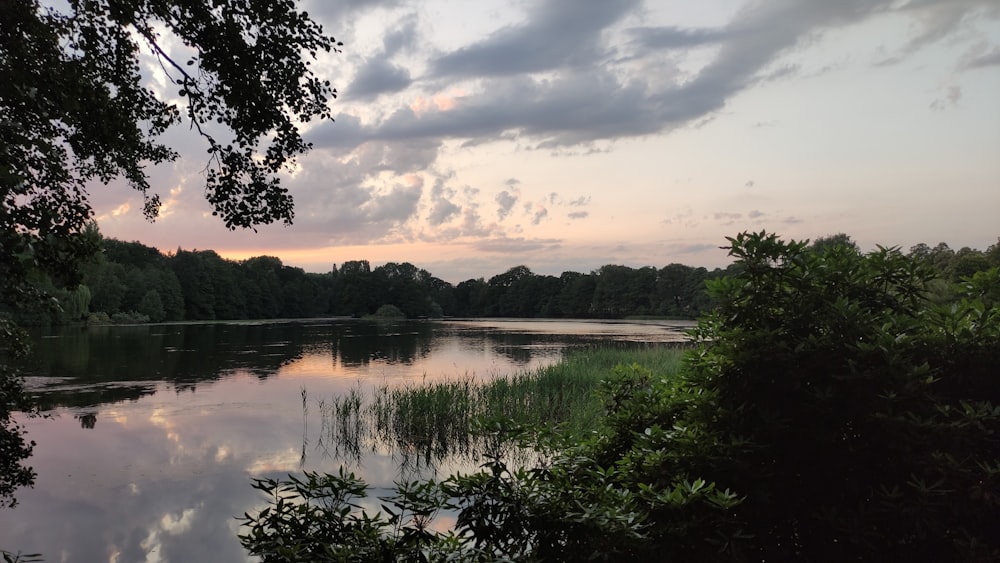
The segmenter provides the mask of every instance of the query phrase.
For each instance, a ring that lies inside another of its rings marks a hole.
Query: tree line
[[[544,318],[619,318],[645,316],[695,319],[714,305],[705,287],[707,281],[739,273],[739,263],[712,270],[675,263],[659,268],[608,264],[588,273],[567,271],[558,276],[536,274],[523,264],[491,277],[470,279],[453,285],[408,262],[390,262],[373,268],[367,260],[347,261],[325,273],[312,273],[284,264],[275,256],[259,256],[239,261],[224,259],[213,250],[182,250],[166,254],[141,243],[102,238],[93,227],[88,236],[96,237],[101,250],[84,265],[79,285],[60,288],[55,281],[41,275],[35,281],[37,287],[58,299],[59,307],[38,307],[17,313],[23,324],[56,324],[89,320],[93,322],[145,322],[363,316],[374,314],[382,305],[393,305],[409,318],[436,318],[444,316]],[[931,299],[948,300],[950,284],[1000,263],[1000,240],[985,251],[963,248],[955,252],[944,242],[932,247],[921,243],[910,248],[909,255],[937,271],[937,281],[929,287]],[[860,251],[847,234],[816,238],[811,247],[820,251],[840,245]]]

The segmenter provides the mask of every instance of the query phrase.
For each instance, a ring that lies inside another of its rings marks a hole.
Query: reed
[[[397,386],[377,385],[366,395],[359,386],[330,401],[320,401],[321,431],[320,445],[329,453],[358,459],[363,451],[387,448],[405,464],[431,465],[453,455],[461,459],[478,460],[481,455],[499,455],[495,450],[511,445],[515,437],[524,438],[524,428],[531,435],[555,433],[566,439],[578,438],[596,429],[605,411],[596,392],[601,381],[613,376],[612,371],[616,365],[637,363],[667,377],[679,370],[683,350],[663,347],[597,348],[569,352],[559,363],[532,371],[498,376],[485,381],[471,375],[454,379]]]

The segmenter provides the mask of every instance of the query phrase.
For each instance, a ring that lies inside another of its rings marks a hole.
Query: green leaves
[[[3,4],[4,29],[0,32],[0,70],[6,78],[0,88],[0,132],[4,141],[0,154],[0,232],[52,234],[62,237],[81,230],[92,214],[86,196],[88,182],[122,177],[145,197],[145,214],[152,219],[158,212],[160,198],[151,193],[145,166],[175,160],[177,153],[156,139],[170,127],[186,119],[209,145],[206,193],[216,212],[230,229],[293,219],[291,196],[281,186],[277,176],[310,148],[300,136],[299,125],[314,118],[332,119],[328,102],[337,95],[328,82],[315,75],[305,53],[336,51],[341,44],[323,33],[322,28],[289,2],[262,3],[231,0],[213,5],[152,2],[72,2],[64,9],[44,8],[35,0],[16,0]],[[185,102],[179,106],[161,98],[143,79],[139,65],[140,42],[151,50]],[[183,60],[163,47],[171,36],[193,54]]]
[[[968,557],[958,536],[978,538],[977,548],[993,554],[999,546],[984,537],[980,517],[997,518],[997,503],[970,500],[969,491],[988,478],[979,464],[1000,454],[994,406],[1000,387],[993,373],[1000,351],[995,309],[979,298],[954,302],[945,307],[931,305],[923,298],[935,276],[923,263],[903,256],[897,249],[880,247],[867,255],[846,244],[812,250],[767,233],[743,234],[730,238],[730,253],[739,259],[740,276],[711,282],[710,289],[720,304],[715,313],[703,319],[693,333],[704,345],[703,351],[691,356],[683,378],[717,396],[718,416],[707,419],[702,409],[664,411],[658,420],[683,421],[683,428],[701,428],[702,440],[714,439],[717,445],[701,451],[679,440],[672,447],[693,453],[693,457],[659,456],[661,467],[709,476],[746,496],[736,512],[757,537],[752,541],[766,558],[836,558],[832,545],[845,557],[902,558],[926,560]],[[966,292],[980,296],[990,293],[987,271]],[[887,491],[877,508],[869,504],[874,490]],[[898,514],[909,514],[911,528],[900,525]],[[877,541],[865,530],[879,530]]]

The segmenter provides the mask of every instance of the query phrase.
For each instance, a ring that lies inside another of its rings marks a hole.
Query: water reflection
[[[479,321],[375,323],[337,320],[277,323],[240,323],[68,328],[37,336],[36,355],[28,367],[30,388],[37,393],[51,418],[22,421],[37,444],[31,463],[38,472],[35,489],[18,491],[19,508],[0,512],[0,548],[42,553],[47,561],[246,561],[238,542],[236,516],[263,503],[250,486],[250,477],[280,477],[303,469],[333,472],[345,464],[373,486],[385,489],[401,476],[407,449],[359,446],[357,455],[344,455],[321,443],[324,425],[318,399],[339,397],[354,386],[388,385],[459,376],[482,378],[534,368],[557,360],[566,348],[604,342],[664,342],[681,337],[664,325]],[[424,471],[446,475],[470,462],[447,457]],[[377,508],[378,489],[366,502]],[[303,389],[311,398],[303,410]]]

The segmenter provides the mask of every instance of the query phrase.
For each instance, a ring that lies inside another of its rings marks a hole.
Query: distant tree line
[[[80,321],[117,322],[291,318],[373,315],[384,305],[393,305],[408,318],[435,318],[445,316],[547,318],[619,318],[645,316],[694,319],[714,306],[705,287],[706,281],[738,273],[739,264],[713,270],[673,263],[661,268],[606,265],[589,273],[567,271],[557,276],[536,274],[522,264],[488,279],[476,278],[453,285],[412,264],[392,262],[373,268],[367,260],[348,261],[326,273],[312,273],[282,263],[278,257],[260,256],[238,261],[224,259],[212,250],[177,250],[169,255],[137,242],[100,239],[102,251],[83,268],[82,282],[73,288],[61,288],[43,276],[34,283],[57,299],[60,306],[16,312],[25,324],[55,324]],[[939,277],[940,301],[949,298],[949,284],[1000,263],[1000,239],[985,252],[968,248],[953,251],[946,243],[914,245],[907,254],[934,268]],[[848,235],[842,233],[814,240],[811,247],[821,251],[841,244],[860,251]]]

